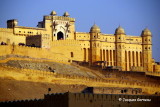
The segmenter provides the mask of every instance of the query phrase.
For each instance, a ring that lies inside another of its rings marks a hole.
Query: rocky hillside
[[[1,65],[9,66],[18,68],[23,69],[30,69],[44,71],[48,71],[62,74],[75,75],[77,75],[89,77],[95,77],[95,76],[92,72],[88,72],[80,69],[74,66],[67,64],[52,62],[44,62],[46,61],[42,62],[36,61],[18,60],[11,60],[5,63],[0,64]]]
[[[158,78],[154,78],[147,76],[144,74],[142,75],[138,73],[130,72],[114,72],[100,71],[93,69],[88,68],[83,66],[68,64],[59,63],[44,59],[37,59],[26,57],[21,56],[17,56],[13,55],[15,56],[10,56],[0,57],[0,101],[24,99],[44,98],[43,97],[43,95],[47,93],[48,88],[52,88],[51,94],[52,93],[58,92],[58,93],[70,91],[71,92],[81,92],[84,88],[88,86],[93,87],[113,87],[138,88],[142,89],[142,93],[154,94],[155,92],[159,92],[160,88],[160,83],[159,85],[160,79]],[[9,58],[12,57],[14,58]]]

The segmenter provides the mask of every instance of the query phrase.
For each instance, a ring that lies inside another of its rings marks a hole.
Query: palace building
[[[0,28],[0,37],[1,47],[0,56],[11,54],[26,56],[37,58],[43,58],[52,59],[56,61],[69,63],[73,61],[85,62],[91,65],[113,66],[122,68],[122,71],[145,71],[160,72],[160,65],[156,64],[152,58],[152,34],[150,30],[146,28],[142,31],[140,36],[131,36],[126,34],[124,29],[120,25],[113,34],[103,34],[100,28],[95,24],[90,28],[89,32],[77,32],[75,29],[75,19],[70,17],[69,13],[65,12],[63,16],[57,16],[56,12],[52,11],[49,15],[43,17],[43,21],[38,22],[37,27],[29,27],[19,26],[17,19],[7,20],[7,28]]]

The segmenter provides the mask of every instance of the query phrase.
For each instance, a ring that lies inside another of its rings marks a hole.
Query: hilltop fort
[[[87,93],[88,91],[83,89],[91,88],[93,93],[98,96],[97,94],[121,94],[127,96],[126,94],[132,95],[137,97],[137,95],[160,95],[160,65],[156,63],[152,57],[152,33],[147,27],[141,32],[140,36],[135,36],[127,35],[124,30],[120,25],[113,34],[106,34],[102,33],[100,28],[95,24],[86,32],[77,32],[75,29],[75,18],[71,18],[68,12],[65,12],[63,16],[57,16],[57,12],[53,11],[50,14],[43,17],[43,21],[38,22],[37,27],[32,27],[18,26],[18,19],[12,19],[7,21],[7,28],[0,28],[0,78],[1,82],[0,89],[0,101],[18,100],[34,98],[43,98],[42,95],[48,93],[45,91],[49,88],[53,88],[52,93],[64,93],[68,92],[78,93],[82,92]],[[78,94],[82,96],[86,94]]]
[[[94,24],[90,29],[89,32],[79,32],[75,31],[75,19],[70,17],[69,13],[65,12],[63,16],[57,16],[56,12],[52,11],[50,14],[43,17],[43,21],[38,22],[37,27],[26,27],[18,25],[18,20],[14,19],[7,21],[7,28],[0,28],[0,40],[1,44],[0,48],[1,48],[0,56],[9,54],[13,54],[33,57],[36,58],[43,58],[52,59],[56,61],[68,63],[74,61],[85,62],[91,65],[114,66],[121,67],[122,71],[141,71],[160,72],[160,66],[156,64],[152,58],[152,35],[149,29],[147,27],[142,31],[140,36],[131,36],[126,34],[124,29],[120,26],[115,30],[114,34],[105,34],[101,33],[100,27]],[[8,46],[1,46],[6,44]]]

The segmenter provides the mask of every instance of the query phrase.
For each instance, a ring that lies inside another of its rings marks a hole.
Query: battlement
[[[44,103],[44,99],[28,99],[24,100],[16,100],[12,101],[0,102],[1,107],[3,107],[7,105],[8,106],[12,106],[17,107],[18,106],[29,107],[33,107],[31,106],[36,105],[36,107],[42,107],[42,106]]]
[[[15,26],[15,28],[18,28],[27,29],[40,30],[47,30],[44,28],[32,27],[20,26]]]
[[[89,34],[89,32],[76,32],[76,34]]]
[[[106,36],[115,36],[112,34],[106,34],[102,33],[99,35]]]
[[[44,58],[48,59],[53,60],[56,62],[59,62],[67,64],[70,59],[69,57],[64,56],[62,55],[64,54],[54,52],[47,49],[35,47],[22,46],[16,45],[12,46],[14,45],[0,45],[1,50],[0,51],[0,56],[8,55],[11,54],[23,56],[27,56],[31,58],[39,58],[44,59]],[[62,58],[63,57],[63,60]]]
[[[133,35],[126,35],[126,37],[131,38],[143,38],[141,36]]]
[[[80,44],[84,42],[77,40],[56,40],[51,43],[53,47],[54,46],[58,45],[63,46],[71,45],[74,46],[80,46]]]
[[[29,106],[40,107],[50,107],[54,105],[56,107],[75,107],[76,104],[76,107],[81,107],[81,106],[85,107],[89,107],[93,105],[96,105],[97,107],[104,106],[108,106],[110,107],[114,105],[115,106],[129,107],[132,106],[146,106],[146,104],[153,107],[155,106],[159,106],[160,104],[160,97],[158,96],[139,95],[130,95],[112,94],[105,94],[81,93],[75,93],[65,92],[67,93],[62,93],[48,94],[44,95],[44,99],[25,100],[11,101],[4,102],[0,102],[0,105],[3,106],[21,106],[25,107]]]
[[[13,33],[13,29],[11,28],[0,28],[0,32],[2,32]]]
[[[25,46],[19,45],[14,45],[17,47],[21,48],[25,48],[28,49],[26,48],[30,49],[41,50],[42,50],[42,48],[36,47]]]
[[[61,20],[68,21],[75,22],[75,18],[66,17],[62,16],[44,16],[44,19],[47,20]]]

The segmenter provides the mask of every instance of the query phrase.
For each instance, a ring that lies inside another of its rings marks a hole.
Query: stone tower
[[[90,62],[93,66],[94,62],[99,61],[100,61],[100,32],[101,34],[100,29],[95,23],[91,28],[90,31],[90,60],[91,58]]]
[[[68,12],[66,12],[62,15],[64,16],[57,16],[57,13],[54,11],[53,11],[49,14],[51,15],[44,16],[43,22],[39,24],[42,24],[47,30],[47,31],[51,36],[51,41],[56,40],[63,40],[72,39],[72,40],[74,39],[75,27],[75,19],[70,17],[68,16],[70,16]]]
[[[117,62],[116,60],[116,66],[121,66],[122,67],[122,71],[124,71],[126,69],[125,66],[125,33],[124,29],[120,26],[116,29],[115,33],[115,37],[116,45],[115,43],[116,47],[116,58]]]
[[[18,25],[18,21],[15,19],[10,19],[12,20],[7,20],[7,28],[12,28]]]
[[[142,58],[143,63],[142,66],[144,67],[144,71],[153,71],[152,64],[152,35],[149,29],[147,28],[143,30],[141,34],[142,38],[142,56],[143,60]]]

